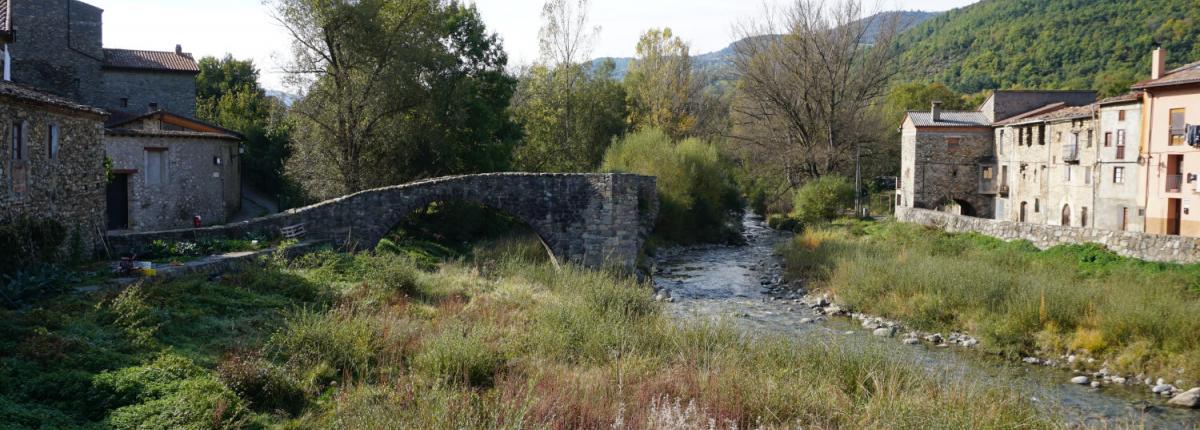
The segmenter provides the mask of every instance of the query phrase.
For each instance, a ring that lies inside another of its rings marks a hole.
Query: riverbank
[[[478,249],[474,256],[425,271],[407,258],[389,253],[349,255],[326,251],[293,260],[268,259],[218,277],[194,276],[171,282],[138,284],[120,292],[69,295],[0,315],[0,421],[18,428],[102,426],[110,428],[317,428],[708,428],[710,421],[720,428],[900,428],[933,427],[1050,428],[1051,421],[1015,392],[962,380],[951,391],[919,363],[897,361],[878,351],[848,349],[828,344],[804,344],[777,336],[745,336],[727,325],[681,322],[670,317],[653,299],[649,285],[624,276],[569,267],[557,271],[534,241],[500,243]]]
[[[1200,267],[1144,262],[1121,257],[1094,245],[1064,246],[1042,251],[1025,242],[1008,243],[974,234],[949,234],[921,227],[891,222],[874,223],[848,222],[810,230],[783,247],[789,278],[802,283],[819,294],[829,294],[833,301],[850,310],[900,321],[920,332],[912,338],[923,339],[935,333],[965,332],[977,337],[977,348],[1028,363],[1073,369],[1080,375],[1072,381],[1085,384],[1144,384],[1156,394],[1169,398],[1195,385],[1200,375],[1200,340],[1193,335],[1200,324],[1194,317],[1200,309]],[[968,336],[961,341],[974,345],[976,339]],[[878,324],[863,315],[864,324]]]

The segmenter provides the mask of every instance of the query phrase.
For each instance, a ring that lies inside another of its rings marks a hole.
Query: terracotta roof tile
[[[1125,103],[1137,101],[1141,100],[1143,93],[1140,91],[1132,91],[1128,93],[1103,99],[1096,103],[1100,105],[1105,105]]]
[[[8,97],[22,101],[68,109],[102,116],[107,115],[107,111],[94,107],[85,105],[63,98],[49,94],[8,81],[0,81],[0,97]]]
[[[104,66],[109,68],[132,69],[177,72],[199,73],[199,69],[197,64],[190,53],[181,53],[165,51],[151,51],[116,49],[104,49],[105,57]]]
[[[995,123],[995,125],[1000,126],[1009,125],[1019,123],[1036,121],[1036,117],[1067,107],[1065,102],[1056,102],[1025,112]]]
[[[1200,61],[1198,61],[1167,72],[1165,75],[1158,79],[1145,80],[1133,85],[1133,89],[1140,89],[1176,85],[1200,83]]]

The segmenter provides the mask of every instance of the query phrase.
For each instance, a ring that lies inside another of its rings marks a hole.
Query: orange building
[[[1138,196],[1145,211],[1145,232],[1150,233],[1200,237],[1200,149],[1186,142],[1189,126],[1200,125],[1200,61],[1171,70],[1166,70],[1166,53],[1161,49],[1156,49],[1153,54],[1151,78],[1134,85],[1134,89],[1144,91],[1143,118],[1144,123],[1141,134],[1141,162],[1144,169]]]

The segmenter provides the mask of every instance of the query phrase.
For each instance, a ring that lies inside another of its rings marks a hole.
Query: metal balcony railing
[[[1167,175],[1165,183],[1166,183],[1165,190],[1168,192],[1180,192],[1182,188],[1183,180],[1183,175]]]

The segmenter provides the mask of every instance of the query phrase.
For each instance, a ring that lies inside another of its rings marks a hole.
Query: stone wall
[[[104,57],[102,46],[102,10],[76,0],[36,1],[22,1],[12,0],[10,13],[15,39],[9,46],[10,54],[14,64],[12,68],[13,81],[88,104],[97,105],[97,89],[103,86],[101,67]]]
[[[155,110],[150,107],[152,103],[156,104],[158,109],[164,110],[191,118],[195,118],[196,96],[195,74],[190,73],[105,69],[103,73],[105,82],[97,105],[110,110],[139,114]],[[122,99],[127,99],[127,104],[122,104]]]
[[[237,140],[204,137],[155,136],[152,132],[109,130],[104,139],[105,152],[112,161],[113,172],[128,175],[129,193],[129,229],[137,231],[150,231],[192,227],[193,216],[199,215],[206,225],[223,224],[240,207],[240,176]],[[161,182],[157,184],[147,183],[148,151],[159,152],[168,162]],[[221,157],[222,165],[215,165],[214,157]]]
[[[29,104],[6,98],[0,98],[0,131],[2,135],[0,149],[0,204],[0,222],[26,217],[46,218],[56,220],[72,232],[78,232],[86,243],[98,246],[103,236],[105,203],[104,151],[101,143],[102,117],[94,113],[85,114],[65,109]],[[21,160],[14,160],[12,142],[13,124],[21,124],[25,135]],[[58,152],[52,159],[49,148],[51,124],[58,128]]]
[[[1054,226],[1050,225],[991,220],[967,217],[929,210],[898,207],[894,216],[899,221],[934,227],[953,233],[973,232],[1005,240],[1027,240],[1042,249],[1065,244],[1098,243],[1120,255],[1150,261],[1182,263],[1200,263],[1200,238],[1149,234],[1124,231],[1112,231],[1087,228]]]
[[[592,267],[614,266],[632,270],[642,245],[653,227],[658,208],[655,178],[628,174],[560,174],[498,173],[447,177],[365,191],[275,215],[219,227],[158,232],[113,234],[108,237],[110,247],[117,252],[136,252],[155,240],[175,241],[208,238],[242,238],[249,234],[277,237],[281,228],[303,223],[307,231],[307,238],[328,240],[347,249],[370,249],[413,212],[437,201],[462,201],[484,205],[507,213],[528,224],[539,236],[557,259]]]
[[[980,162],[992,154],[993,141],[991,128],[948,130],[934,128],[922,128],[914,130],[906,130],[902,139],[902,189],[904,206],[926,208],[937,208],[952,200],[963,206],[964,213],[985,217],[992,217],[992,196],[980,194]],[[958,144],[952,147],[948,143],[948,139],[956,139]]]

